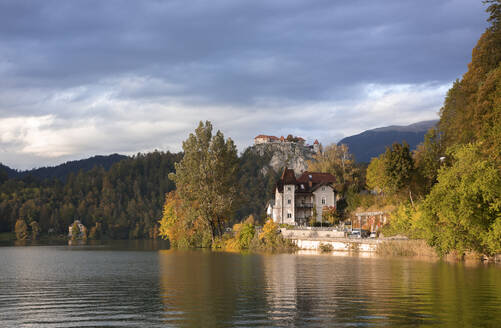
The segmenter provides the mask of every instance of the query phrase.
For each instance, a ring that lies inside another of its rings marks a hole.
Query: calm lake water
[[[340,327],[367,326],[400,327],[404,326],[449,327],[501,327],[501,266],[457,264],[438,262],[434,263],[412,259],[395,259],[307,254],[258,255],[195,251],[160,250],[161,244],[126,242],[100,246],[64,246],[0,247],[0,327],[92,327],[115,326],[146,327],[221,327],[244,326]]]

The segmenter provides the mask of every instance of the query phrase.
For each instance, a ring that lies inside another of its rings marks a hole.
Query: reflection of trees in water
[[[310,256],[282,255],[265,258],[265,273],[267,288],[267,299],[269,308],[269,315],[271,320],[294,326],[302,326],[315,324],[328,325],[345,321],[352,322],[353,316],[366,312],[364,304],[359,304],[355,307],[347,300],[360,293],[363,286],[358,285],[358,281],[353,279],[358,273],[360,266],[346,263],[346,259],[321,256]]]
[[[164,305],[164,318],[166,322],[175,323],[193,327],[232,326],[237,323],[243,318],[251,318],[258,321],[259,316],[254,314],[263,313],[266,305],[262,293],[262,265],[259,256],[213,252],[169,250],[159,252],[159,267],[161,295],[161,299]]]
[[[295,318],[292,316],[297,310],[296,261],[297,257],[286,254],[284,255],[271,255],[263,256],[264,274],[266,281],[265,286],[265,292],[268,310],[267,310],[269,318],[274,321],[291,322]]]
[[[453,265],[446,263],[432,263],[403,258],[397,259],[365,259],[354,257],[347,257],[280,255],[265,257],[263,261],[266,281],[266,298],[268,305],[268,315],[270,320],[293,326],[303,326],[313,324],[329,325],[338,324],[389,324],[397,326],[415,324],[455,326],[463,322],[473,326],[487,319],[492,322],[499,322],[496,311],[487,311],[482,309],[501,308],[501,271],[495,267],[486,268],[481,267],[467,268],[461,265]]]
[[[190,326],[228,326],[243,325],[247,326],[270,325],[290,326],[383,325],[399,326],[412,325],[441,326],[480,326],[487,321],[492,326],[499,326],[501,319],[497,317],[501,302],[501,271],[499,267],[468,267],[462,264],[433,263],[404,258],[394,259],[325,256],[321,255],[305,256],[289,254],[267,255],[249,255],[203,252],[162,251],[159,256],[160,268],[160,287],[165,321]]]

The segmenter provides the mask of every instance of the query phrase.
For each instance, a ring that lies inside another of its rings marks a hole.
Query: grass
[[[431,247],[423,240],[395,240],[391,241],[384,241],[378,244],[376,252],[380,255],[385,256],[408,256],[431,257],[437,257],[435,250]]]

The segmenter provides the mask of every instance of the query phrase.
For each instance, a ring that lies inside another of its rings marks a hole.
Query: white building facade
[[[321,222],[322,218],[322,214],[325,209],[333,209],[336,205],[336,197],[333,185],[335,182],[335,177],[328,173],[308,172],[304,172],[297,179],[293,170],[285,168],[285,169],[280,179],[277,183],[275,191],[275,201],[271,203],[267,210],[267,214],[271,212],[273,221],[280,224],[301,225],[306,225],[314,215],[317,222]]]

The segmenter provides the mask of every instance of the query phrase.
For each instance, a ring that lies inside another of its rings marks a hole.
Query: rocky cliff
[[[271,158],[268,164],[263,167],[261,173],[266,174],[270,168],[276,173],[280,173],[279,171],[286,166],[294,170],[297,175],[307,170],[307,161],[313,159],[314,151],[312,147],[299,144],[300,143],[286,142],[282,142],[280,143],[270,143],[258,144],[250,147],[251,151],[260,156]]]

